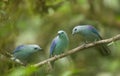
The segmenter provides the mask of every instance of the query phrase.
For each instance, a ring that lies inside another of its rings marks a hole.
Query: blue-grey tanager
[[[29,45],[31,44],[27,45],[21,45],[16,48],[13,52],[13,57],[16,59],[18,59],[25,64],[27,64],[27,62],[31,60],[31,57],[34,53],[39,51],[43,49],[39,46],[34,44]]]
[[[64,52],[68,46],[69,42],[69,39],[66,32],[62,30],[60,30],[59,32],[58,30],[58,35],[54,38],[51,44],[50,50],[50,54],[49,57],[54,57],[52,56],[58,55]],[[53,65],[54,62],[50,63]]]
[[[75,27],[74,27],[72,31],[73,36],[75,34],[79,34],[80,37],[81,35],[81,39],[85,42],[92,42],[100,40],[102,40],[102,38],[98,32],[93,26],[89,25],[79,25]],[[108,48],[106,44],[101,44],[95,47],[99,50],[101,54],[105,56],[105,55],[109,55],[111,52],[109,48]]]

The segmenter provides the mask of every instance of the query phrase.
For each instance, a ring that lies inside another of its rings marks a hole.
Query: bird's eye
[[[77,29],[74,30],[77,31]]]
[[[37,50],[39,48],[35,47],[34,50]]]

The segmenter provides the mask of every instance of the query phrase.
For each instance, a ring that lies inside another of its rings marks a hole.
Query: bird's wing
[[[17,47],[13,52],[13,54],[20,51],[24,46],[25,45],[21,45]]]
[[[95,28],[91,26],[90,27],[92,32],[95,34],[102,40],[102,37],[101,37],[96,29],[97,28]]]
[[[51,54],[52,56],[55,49],[57,41],[57,37],[55,38],[54,38],[51,44],[50,51],[50,56],[48,57],[51,57]]]

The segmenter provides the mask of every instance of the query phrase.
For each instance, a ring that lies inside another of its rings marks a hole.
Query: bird
[[[42,49],[39,45],[33,44],[28,44],[24,45],[20,45],[17,47],[15,49],[12,53],[14,58],[15,59],[13,60],[18,59],[23,63],[26,65],[31,59],[32,55],[37,52],[42,50]]]
[[[66,49],[67,48],[69,43],[69,39],[66,32],[62,30],[59,30],[58,33],[58,35],[53,39],[50,47],[50,51],[49,58],[53,57],[54,56],[62,54]],[[53,67],[54,63],[54,62],[55,61],[51,62],[51,66]]]
[[[87,43],[101,40],[103,39],[98,32],[96,28],[91,25],[77,25],[79,26],[75,26],[72,31],[72,34],[75,35],[76,34],[80,36],[82,40],[86,43],[87,41]],[[107,56],[111,54],[111,50],[108,48],[107,44],[101,44],[97,46],[96,45],[96,49],[102,54],[100,55]]]

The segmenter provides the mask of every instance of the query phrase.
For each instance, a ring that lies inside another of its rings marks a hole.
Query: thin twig
[[[115,41],[120,40],[120,34],[117,35],[111,38],[98,41],[92,43],[84,44],[73,49],[68,51],[69,52],[64,53],[60,55],[58,55],[54,57],[49,58],[36,64],[35,64],[31,66],[38,67],[39,67],[43,65],[49,63],[47,62],[55,61],[59,59],[67,56],[75,53],[83,50],[84,49],[96,46],[97,45],[105,43],[109,43]]]
[[[3,55],[5,54],[6,57],[8,57],[13,61],[14,61],[19,64],[24,66],[24,63],[20,61],[20,60],[15,58],[13,55],[6,51],[5,52]]]

